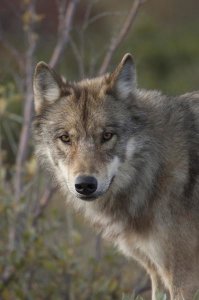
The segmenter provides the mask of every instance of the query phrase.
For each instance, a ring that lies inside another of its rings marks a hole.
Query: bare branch
[[[26,58],[24,66],[25,70],[25,96],[24,94],[25,102],[23,116],[24,120],[21,132],[20,137],[19,145],[16,160],[16,171],[14,185],[15,183],[15,196],[17,202],[20,197],[22,186],[22,181],[23,165],[27,155],[28,147],[28,142],[30,134],[30,126],[32,118],[33,108],[33,98],[32,83],[32,79],[34,60],[34,53],[36,48],[37,40],[35,35],[34,30],[35,21],[33,16],[35,15],[35,0],[29,2],[27,10],[32,17],[30,22],[27,27],[25,31],[26,34],[27,44]]]
[[[83,31],[88,27],[88,23],[90,19],[89,20],[93,6],[99,1],[97,0],[93,0],[92,2],[91,0],[87,7],[84,18],[82,29]]]
[[[56,46],[55,47],[49,63],[52,66],[50,67],[55,67],[57,64],[69,39],[69,33],[70,33],[74,15],[75,9],[79,0],[71,0],[66,10],[64,18],[62,17],[64,16],[60,16],[59,21],[63,22],[60,25],[59,23],[59,27],[58,31],[60,31]],[[61,14],[63,13],[62,11]]]
[[[51,201],[52,197],[58,188],[54,187],[47,186],[41,198],[40,197],[39,205],[37,209],[33,218],[33,225],[35,226],[38,221],[38,220],[42,215],[43,214],[45,209]]]
[[[121,28],[119,34],[110,41],[110,45],[102,63],[98,73],[100,75],[104,74],[106,72],[110,62],[112,58],[114,53],[118,47],[125,38],[129,32],[134,21],[137,15],[138,11],[140,7],[146,0],[135,0],[126,19],[125,20],[122,27]]]
[[[63,29],[62,27],[64,24],[64,19],[66,11],[67,7],[66,9],[67,4],[67,0],[56,0],[57,7],[58,13],[58,35],[60,35]]]
[[[3,122],[2,120],[2,126],[4,129],[5,130],[8,141],[8,142],[13,153],[13,155],[16,155],[17,147],[15,139],[13,135],[12,129],[11,128],[9,122],[5,122],[7,121]]]
[[[89,21],[93,6],[99,1],[97,0],[93,0],[89,2],[86,8],[85,14],[83,19],[82,28],[79,33],[80,40],[79,49],[76,46],[76,49],[74,48],[74,43],[73,45],[71,44],[73,52],[76,57],[77,63],[78,61],[79,72],[81,77],[79,78],[83,78],[85,75],[85,32],[88,26]],[[78,53],[75,51],[78,50]]]

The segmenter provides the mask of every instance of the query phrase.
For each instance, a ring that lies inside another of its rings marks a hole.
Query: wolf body
[[[152,283],[152,298],[156,299],[156,294],[162,282],[169,293],[172,299],[191,299],[199,288],[199,100],[199,92],[188,93],[177,97],[168,97],[157,91],[148,91],[137,88],[135,66],[131,55],[127,53],[113,72],[97,78],[83,80],[79,82],[64,82],[49,66],[42,62],[37,65],[34,77],[35,118],[33,127],[36,146],[36,154],[42,163],[50,172],[56,180],[66,197],[66,201],[87,218],[105,238],[112,241],[125,255],[133,257],[143,265],[150,275]]]

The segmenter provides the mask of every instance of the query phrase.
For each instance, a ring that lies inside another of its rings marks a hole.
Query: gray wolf
[[[105,238],[112,241],[125,255],[133,257],[143,265],[150,275],[152,283],[152,299],[154,299],[162,283],[172,299],[191,299],[199,288],[199,92],[188,93],[177,97],[169,97],[158,91],[150,91],[137,88],[135,65],[131,54],[126,54],[113,72],[100,77],[74,82],[64,81],[45,63],[41,62],[37,65],[34,77],[35,120],[33,125],[36,148],[36,154],[44,165],[55,178],[66,197],[66,201],[73,206],[75,210],[81,212]]]

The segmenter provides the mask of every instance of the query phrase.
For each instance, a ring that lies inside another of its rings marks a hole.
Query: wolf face
[[[35,136],[39,146],[38,152],[43,159],[53,172],[57,173],[62,186],[66,185],[70,192],[76,197],[89,201],[97,198],[107,192],[118,176],[120,172],[120,168],[136,149],[136,135],[139,130],[140,119],[141,115],[135,101],[132,101],[132,95],[136,89],[135,70],[132,58],[130,54],[126,54],[121,62],[113,73],[94,79],[81,81],[77,83],[63,82],[52,69],[42,62],[38,64],[35,72],[34,81],[35,106],[36,114],[35,126],[36,132]],[[41,143],[42,147],[46,151],[41,151]]]

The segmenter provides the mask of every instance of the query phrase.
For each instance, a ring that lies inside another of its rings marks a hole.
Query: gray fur
[[[199,91],[176,97],[168,97],[157,91],[148,91],[136,88],[136,80],[135,67],[129,53],[123,59],[114,72],[95,79],[88,79],[75,83],[61,82],[52,70],[48,69],[54,80],[54,86],[60,86],[60,97],[48,103],[37,95],[42,89],[42,82],[37,80],[41,77],[41,63],[36,70],[34,84],[36,116],[33,124],[36,147],[36,155],[53,176],[66,196],[66,200],[76,211],[81,211],[104,237],[110,240],[122,250],[126,255],[134,257],[144,266],[151,276],[153,289],[152,294],[153,300],[159,285],[159,278],[169,292],[172,299],[191,299],[199,287],[199,153]],[[74,178],[79,174],[95,175],[99,183],[99,190],[91,201],[80,200],[74,190]],[[105,129],[114,133],[112,140],[102,144],[102,136]],[[71,137],[71,145],[63,144],[60,140],[60,136],[67,132]],[[45,89],[45,96],[49,94]]]

